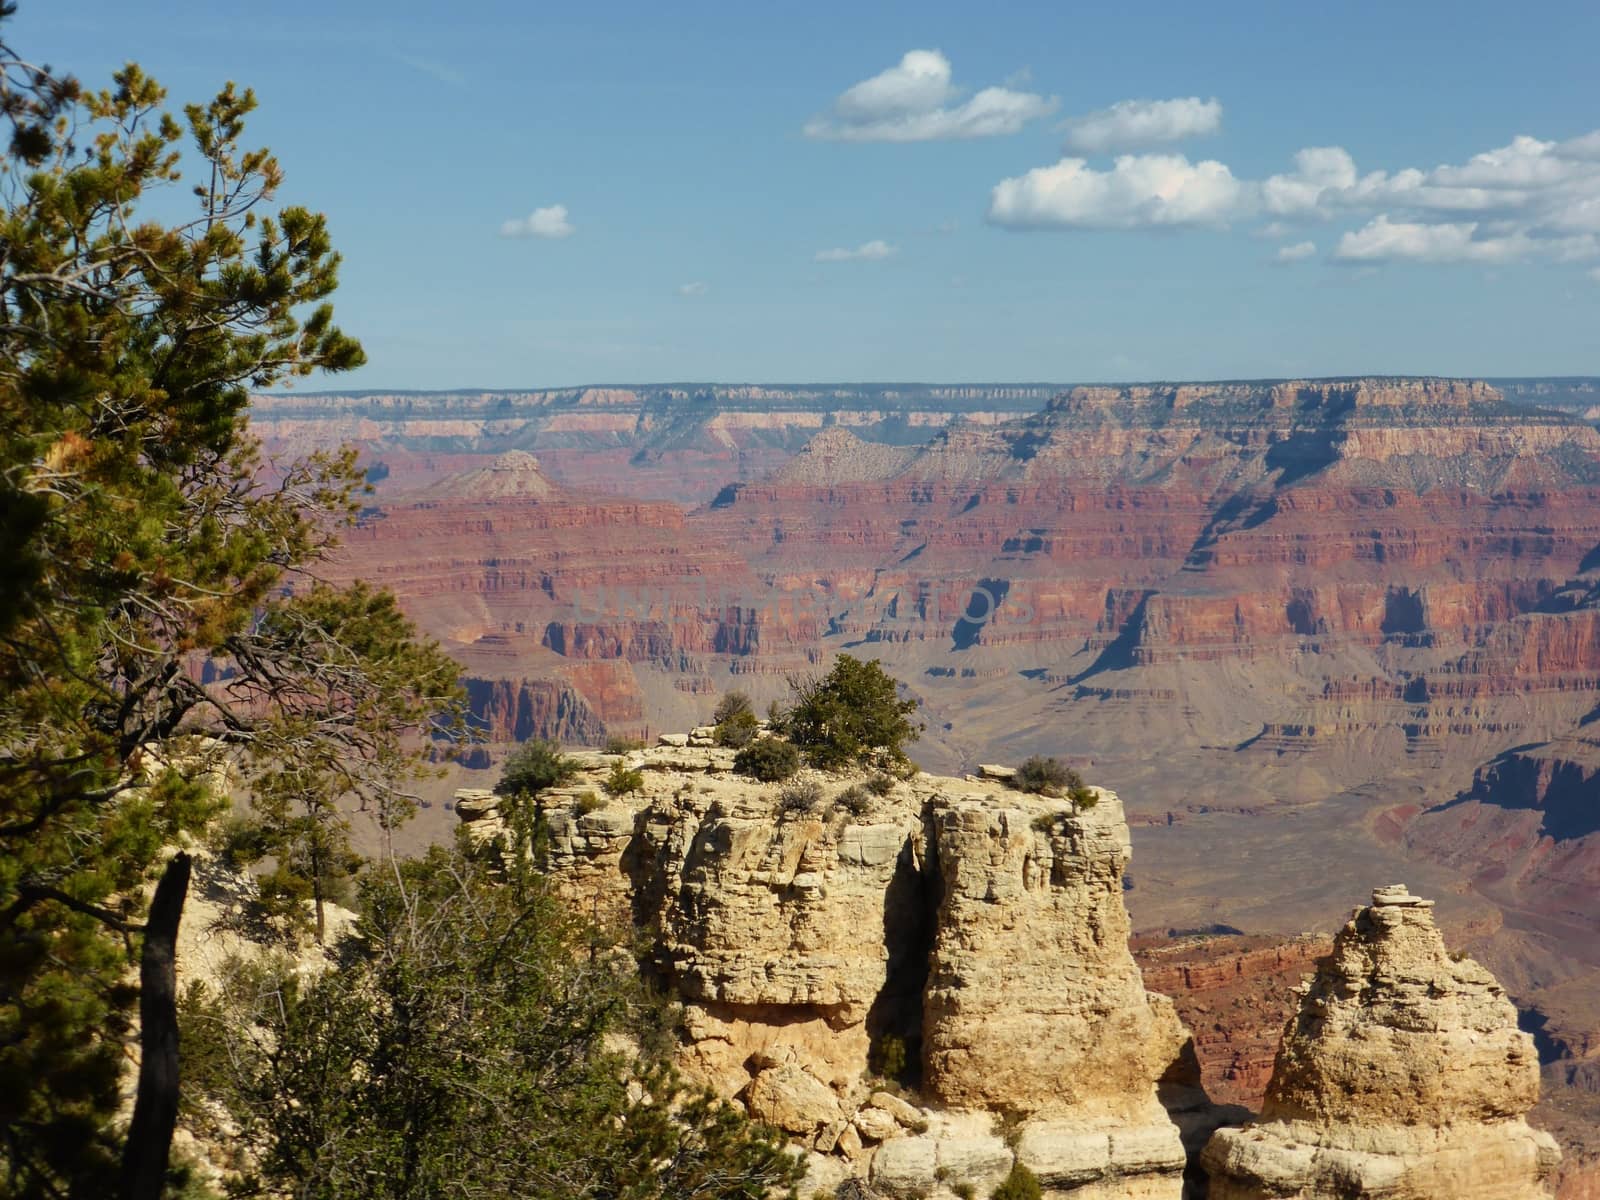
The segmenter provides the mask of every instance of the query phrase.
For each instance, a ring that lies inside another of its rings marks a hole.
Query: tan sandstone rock
[[[1179,1056],[1187,1038],[1168,1000],[1147,993],[1128,947],[1128,920],[1122,897],[1122,876],[1130,856],[1129,836],[1119,799],[1099,789],[1095,805],[1077,810],[1071,802],[1006,792],[990,800],[956,802],[935,810],[935,834],[944,888],[924,1005],[924,1083],[931,1096],[948,1106],[1025,1114],[1018,1158],[1057,1190],[1106,1186],[1116,1195],[1179,1196],[1185,1156],[1177,1126],[1157,1099],[1157,1083]],[[1117,1191],[1137,1179],[1140,1192]]]
[[[643,770],[643,790],[594,806],[594,793],[610,762],[598,759],[570,786],[545,793],[550,879],[575,908],[651,929],[654,967],[684,1005],[683,1069],[817,1154],[849,1161],[853,1175],[892,1196],[944,1195],[965,1184],[986,1196],[1022,1157],[1058,1195],[1179,1200],[1184,1159],[1178,1128],[1156,1097],[1186,1038],[1167,1000],[1147,994],[1130,953],[1122,887],[1130,840],[1118,797],[1102,790],[1092,806],[1014,792],[1001,785],[919,775],[859,812],[831,801],[859,779],[807,772],[824,797],[813,811],[783,811],[778,788],[726,773],[724,750],[665,744],[632,755]],[[895,1039],[922,1056],[919,1104],[881,1090],[869,1074],[873,1048]],[[997,1117],[1023,1118],[1003,1136]]]
[[[1532,1200],[1550,1195],[1544,1184],[1560,1157],[1553,1140],[1522,1119],[1538,1097],[1539,1069],[1532,1038],[1517,1029],[1515,1009],[1491,974],[1469,958],[1451,956],[1433,922],[1430,904],[1396,886],[1376,889],[1371,906],[1357,910],[1320,965],[1285,1033],[1258,1126],[1218,1130],[1202,1155],[1214,1200],[1266,1200],[1273,1197],[1408,1200]]]
[[[751,1116],[786,1132],[808,1138],[839,1120],[841,1113],[838,1097],[830,1088],[796,1064],[788,1063],[759,1071],[749,1086],[746,1098],[746,1106]]]

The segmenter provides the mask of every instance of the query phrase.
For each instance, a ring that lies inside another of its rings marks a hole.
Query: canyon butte
[[[737,761],[704,727],[620,757],[637,787],[602,800],[612,756],[589,753],[572,783],[540,793],[546,878],[574,908],[636,929],[646,969],[683,1005],[679,1062],[688,1075],[785,1134],[808,1165],[802,1194],[945,1199],[991,1193],[1018,1170],[1060,1200],[1248,1200],[1386,1197],[1396,1200],[1533,1200],[1545,1196],[1561,1156],[1552,1137],[1525,1122],[1539,1091],[1538,1053],[1496,980],[1469,957],[1448,954],[1425,901],[1396,886],[1378,888],[1338,934],[1284,1031],[1259,1123],[1207,1097],[1190,1037],[1170,999],[1147,989],[1131,953],[1123,889],[1131,842],[1119,797],[1098,787],[1061,799],[1013,791],[1002,768],[962,779],[809,773],[786,785],[761,784],[732,773]],[[487,855],[515,853],[502,798],[486,790],[458,790],[454,804],[470,839]]]
[[[1490,968],[1514,1000],[1544,1059],[1549,1123],[1583,1131],[1600,1115],[1600,747],[1588,727],[1600,707],[1600,455],[1594,382],[1358,378],[1116,387],[620,388],[513,394],[267,397],[258,402],[254,425],[276,455],[354,438],[382,479],[336,570],[382,583],[465,664],[475,712],[489,738],[450,784],[484,786],[504,745],[537,735],[593,744],[609,733],[645,734],[704,722],[719,693],[739,687],[763,705],[839,651],[879,659],[923,705],[919,764],[949,774],[1039,751],[1072,759],[1125,798],[1139,860],[1122,885],[1148,968],[1181,982],[1198,966],[1159,944],[1164,930],[1248,935],[1238,961],[1296,962],[1300,936],[1336,933],[1329,917],[1375,881],[1403,877],[1435,899],[1443,938]],[[1275,1018],[1257,1011],[1201,1037],[1199,1048],[1237,1049],[1233,1071],[1260,1104]],[[423,835],[445,836],[450,819],[434,808]]]

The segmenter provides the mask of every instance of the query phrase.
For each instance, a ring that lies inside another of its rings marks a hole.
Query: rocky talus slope
[[[1539,1097],[1539,1068],[1532,1038],[1517,1028],[1517,1013],[1492,975],[1469,958],[1449,954],[1433,921],[1430,904],[1398,886],[1376,889],[1371,906],[1356,910],[1307,988],[1285,1032],[1259,1124],[1218,1130],[1203,1153],[1212,1200],[1281,1200],[1288,1197],[1384,1198],[1391,1200],[1531,1200],[1550,1195],[1547,1182],[1561,1157],[1551,1136],[1530,1128],[1523,1118]]]
[[[551,877],[578,908],[627,921],[654,934],[653,964],[686,1006],[684,1067],[806,1147],[811,1174],[803,1195],[856,1177],[887,1197],[954,1197],[964,1185],[985,1196],[1021,1160],[1054,1196],[1179,1200],[1186,1161],[1182,1129],[1210,1131],[1186,1035],[1168,999],[1146,992],[1130,953],[1122,889],[1130,842],[1118,797],[1098,788],[1090,805],[1021,794],[991,780],[916,776],[877,796],[862,789],[841,797],[853,780],[806,773],[798,780],[823,789],[815,803],[796,801],[794,785],[762,785],[730,774],[732,752],[711,747],[705,733],[628,756],[646,780],[641,792],[602,801],[606,758],[589,754],[584,776],[546,795]],[[503,832],[496,798],[485,792],[461,792],[456,811],[480,843]]]

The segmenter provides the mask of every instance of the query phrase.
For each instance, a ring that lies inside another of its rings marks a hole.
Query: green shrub
[[[754,720],[755,715],[750,698],[743,691],[733,691],[726,694],[718,703],[713,713],[713,723],[719,725],[746,714]]]
[[[905,1039],[893,1033],[884,1033],[873,1041],[869,1049],[869,1068],[872,1073],[885,1079],[896,1080],[904,1075],[909,1064],[908,1048]]]
[[[975,1200],[976,1196],[976,1188],[972,1183],[964,1181],[953,1186],[951,1190],[958,1200]]]
[[[854,763],[891,765],[907,763],[903,745],[919,737],[920,728],[909,720],[918,707],[916,700],[898,698],[897,684],[875,660],[863,662],[849,655],[840,655],[828,675],[789,682],[796,700],[784,723],[788,736],[818,766],[833,770]]]
[[[617,734],[608,736],[604,745],[605,753],[616,755],[629,753],[644,748],[644,741],[632,735]]]
[[[619,760],[613,764],[611,771],[603,785],[606,792],[615,797],[639,791],[645,786],[642,772],[636,769],[629,770],[623,761]]]
[[[886,772],[879,771],[870,776],[865,783],[865,787],[879,797],[887,797],[892,793],[898,781],[894,776]]]
[[[1040,1182],[1033,1172],[1020,1162],[1015,1162],[1008,1176],[991,1195],[991,1200],[1041,1200],[1042,1194]]]
[[[734,772],[765,782],[778,782],[791,778],[800,768],[800,753],[794,745],[784,740],[768,736],[756,739],[737,753],[733,766]]]
[[[1017,770],[1013,783],[1016,789],[1024,792],[1062,798],[1084,785],[1077,772],[1055,758],[1035,755],[1026,760]]]
[[[496,793],[503,795],[535,795],[543,790],[570,782],[577,772],[577,764],[562,753],[559,745],[552,741],[536,739],[524,743],[509,755],[503,767],[501,777],[495,788]]]
[[[730,748],[740,749],[752,742],[759,731],[759,724],[753,712],[746,709],[734,713],[719,721],[714,728],[713,735],[717,745]]]
[[[853,816],[859,817],[865,815],[872,807],[876,799],[874,793],[865,786],[859,783],[850,786],[839,793],[835,799],[835,806],[843,809]]]
[[[605,802],[594,790],[587,790],[578,796],[576,803],[576,810],[579,815],[586,815],[604,807]],[[642,786],[642,776],[637,772],[631,772],[635,776],[639,776],[638,786]]]
[[[780,791],[778,801],[778,811],[782,814],[793,814],[814,813],[822,806],[823,792],[821,786],[814,782],[794,782],[787,785]]]

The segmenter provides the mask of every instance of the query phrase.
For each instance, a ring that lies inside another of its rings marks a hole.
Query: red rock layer
[[[1331,951],[1331,938],[1313,934],[1287,941],[1271,937],[1227,935],[1177,936],[1138,935],[1131,944],[1147,988],[1172,998],[1183,1023],[1192,1033],[1206,1091],[1213,1101],[1260,1110],[1285,1023],[1299,1001],[1295,990],[1315,969],[1316,960]]]

